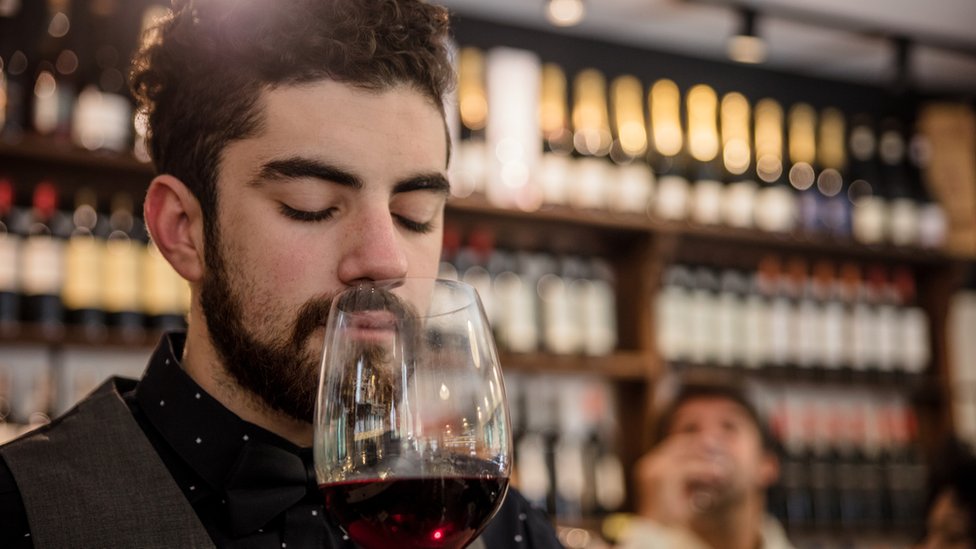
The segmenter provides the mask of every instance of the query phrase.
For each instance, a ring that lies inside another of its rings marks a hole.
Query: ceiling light
[[[764,40],[756,34],[756,12],[747,8],[740,11],[741,25],[738,33],[730,37],[727,46],[728,55],[732,60],[742,63],[757,64],[765,61],[767,54],[767,46]]]
[[[581,22],[585,13],[585,9],[583,0],[548,0],[546,6],[546,16],[550,23],[557,26],[574,26]]]

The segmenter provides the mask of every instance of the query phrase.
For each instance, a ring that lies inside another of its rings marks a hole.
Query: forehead
[[[682,424],[695,422],[725,419],[752,424],[756,423],[750,413],[740,404],[728,398],[719,396],[703,396],[699,397],[692,397],[678,406],[671,422],[672,429]]]
[[[321,150],[324,145],[329,154],[351,162],[365,153],[363,144],[368,143],[375,149],[382,149],[389,160],[409,159],[413,162],[439,163],[442,170],[446,165],[447,139],[443,114],[431,99],[410,85],[402,84],[378,90],[373,90],[328,79],[269,88],[262,91],[258,104],[262,117],[262,130],[257,137],[273,150],[278,147],[290,151],[304,148]]]

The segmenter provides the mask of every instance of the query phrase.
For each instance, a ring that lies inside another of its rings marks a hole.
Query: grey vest
[[[153,548],[213,548],[214,544],[192,508],[147,439],[117,390],[116,379],[111,379],[51,425],[0,448],[0,452],[14,476],[25,505],[34,546],[40,549]]]

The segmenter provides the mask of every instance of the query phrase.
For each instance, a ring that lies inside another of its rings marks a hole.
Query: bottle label
[[[779,296],[771,303],[769,314],[770,360],[774,365],[786,365],[790,358],[796,354],[792,351],[795,346],[793,338],[795,313],[792,305],[788,299]]]
[[[758,189],[757,184],[753,181],[737,181],[729,185],[724,194],[722,213],[722,218],[726,224],[734,227],[747,228],[752,227],[754,222],[756,196]]]
[[[22,240],[19,236],[8,233],[0,233],[0,292],[5,292],[16,293],[20,290],[18,277],[20,264],[20,255]]]
[[[703,224],[717,224],[721,222],[722,218],[722,208],[723,188],[721,182],[714,180],[703,180],[695,181],[693,191],[691,217],[693,221]]]
[[[611,207],[616,211],[629,213],[644,214],[648,211],[648,205],[652,195],[654,182],[653,174],[646,164],[635,163],[617,168],[617,181],[616,190],[611,201]]]
[[[610,284],[602,280],[581,280],[573,283],[573,292],[580,294],[583,324],[583,332],[581,336],[584,340],[585,353],[590,356],[604,356],[613,352],[617,342],[616,308],[614,290]]]
[[[687,217],[689,206],[689,183],[685,178],[673,175],[666,175],[659,179],[658,191],[655,203],[655,212],[658,217],[668,220],[682,220]]]
[[[948,223],[945,212],[941,205],[934,203],[930,203],[922,207],[919,211],[919,244],[924,247],[933,248],[940,248],[945,244],[948,228]]]
[[[658,335],[658,345],[663,359],[670,362],[685,360],[688,356],[688,350],[690,346],[688,339],[693,330],[689,329],[688,317],[689,305],[689,297],[684,289],[676,286],[665,286],[657,296],[656,309],[656,331]]]
[[[745,334],[744,341],[744,360],[747,367],[757,368],[772,361],[771,357],[770,338],[771,333],[769,329],[770,317],[769,309],[764,299],[756,293],[748,297],[744,305],[745,314],[743,320]]]
[[[877,321],[875,326],[878,336],[878,345],[876,349],[877,355],[878,367],[884,371],[892,371],[896,358],[898,339],[898,318],[894,307],[886,304],[878,307],[877,312]]]
[[[740,349],[741,341],[737,332],[737,326],[741,322],[739,301],[735,294],[726,291],[718,299],[714,319],[717,331],[715,333],[715,358],[720,365],[731,365],[734,360],[741,358],[742,354]]]
[[[557,354],[569,354],[579,351],[579,339],[576,327],[573,322],[580,317],[574,313],[569,293],[563,278],[549,274],[542,277],[538,283],[538,289],[541,300],[545,344],[550,351]]]
[[[876,319],[871,310],[866,304],[858,303],[852,309],[852,332],[851,336],[852,352],[852,367],[856,370],[863,370],[875,362],[878,343],[874,327]]]
[[[25,239],[23,250],[23,270],[21,282],[21,286],[25,294],[29,296],[52,295],[60,296],[63,286],[64,244],[61,240],[45,235],[37,235]]]
[[[919,225],[919,215],[917,205],[914,201],[906,199],[898,199],[891,202],[890,238],[892,243],[899,246],[915,245],[918,241]]]
[[[609,173],[611,167],[601,158],[588,158],[580,159],[574,162],[575,174],[575,184],[570,188],[569,201],[574,208],[583,209],[603,209],[606,205],[607,199],[605,192],[607,184],[612,178]]]
[[[921,373],[928,365],[931,359],[931,352],[929,336],[928,320],[925,311],[920,307],[909,307],[901,310],[899,338],[898,340],[901,345],[900,354],[901,364],[905,371],[912,373]]]
[[[567,193],[567,183],[570,179],[574,160],[567,156],[549,152],[543,154],[538,168],[535,174],[536,182],[542,191],[544,203],[555,205],[564,205],[568,202]]]
[[[888,214],[888,209],[886,201],[879,197],[872,196],[859,199],[855,205],[852,214],[852,228],[855,239],[866,244],[877,244],[883,241]]]
[[[466,197],[474,193],[483,193],[485,189],[485,182],[487,175],[487,167],[488,163],[487,152],[484,141],[480,139],[469,139],[460,142],[457,148],[457,152],[451,166],[452,182],[451,189],[453,196]]]
[[[774,232],[787,232],[793,229],[797,215],[797,202],[792,192],[781,186],[774,186],[761,189],[758,194],[755,213],[756,226],[763,230]]]
[[[836,368],[842,366],[847,359],[844,352],[845,324],[843,305],[839,302],[828,302],[823,308],[819,331],[822,336],[823,345],[822,352],[822,363],[827,368]]]
[[[140,263],[142,251],[141,245],[126,238],[110,238],[106,243],[104,276],[105,280],[103,298],[105,310],[109,312],[132,312],[141,310],[139,286],[140,278]]]
[[[65,277],[63,295],[63,300],[66,307],[71,310],[94,309],[101,309],[101,290],[104,244],[89,235],[87,236],[73,236],[66,245],[65,260]]]

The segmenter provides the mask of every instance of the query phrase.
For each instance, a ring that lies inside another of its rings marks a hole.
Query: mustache
[[[327,324],[334,301],[337,309],[348,312],[386,311],[392,313],[396,319],[402,320],[417,317],[416,311],[410,304],[387,288],[363,284],[352,288],[335,296],[312,299],[305,303],[299,310],[294,325],[292,340],[296,346],[307,340],[316,329]]]

